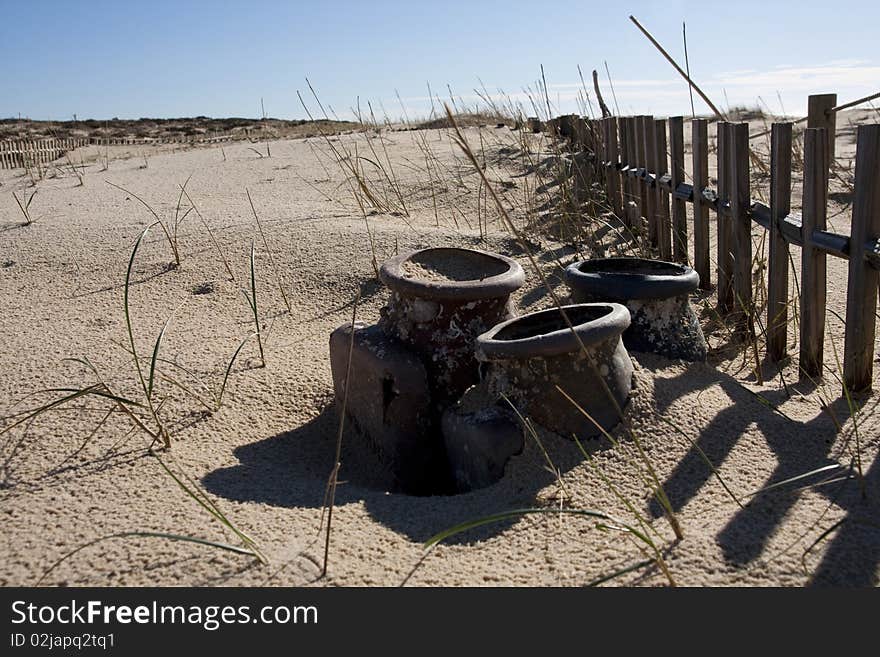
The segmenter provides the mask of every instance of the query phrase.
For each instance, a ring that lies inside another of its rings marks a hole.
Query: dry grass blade
[[[166,224],[149,204],[137,195],[126,189],[109,181],[105,180],[107,184],[133,197],[143,205],[150,213],[154,217],[156,221],[153,225],[158,224],[161,228],[172,251],[175,266],[180,266],[180,259],[177,242]]]
[[[174,473],[152,448],[149,453],[156,458],[164,472],[189,496],[237,536],[255,557],[265,564],[269,562],[258,548],[254,540],[235,526],[208,496],[197,487],[194,482],[183,474],[183,479]]]
[[[289,315],[292,311],[290,302],[285,291],[282,279],[277,267],[271,250],[267,240],[260,220],[249,191],[246,188],[246,194],[263,243],[265,249],[271,266],[276,279],[277,285],[288,313]]]
[[[12,194],[25,220],[25,225],[31,225],[34,221],[30,214],[30,207],[32,202],[38,191],[36,187],[28,197],[23,192],[21,200],[14,190]]]
[[[216,406],[215,410],[219,410],[221,407],[223,396],[226,389],[228,380],[235,362],[239,354],[247,342],[247,341],[256,336],[256,332],[247,336],[238,346],[234,352],[226,368],[219,391],[216,397]]]
[[[150,384],[145,377],[140,362],[135,340],[130,308],[130,293],[131,279],[135,258],[142,241],[154,223],[144,229],[135,242],[128,264],[124,288],[124,312],[129,345],[137,376],[145,396],[148,408],[157,427],[156,435],[160,435],[166,449],[171,447],[170,437],[159,417],[158,412],[152,398],[152,368],[150,375]],[[164,334],[164,327],[154,347],[154,353],[158,355],[159,344]]]
[[[251,309],[255,325],[255,334],[257,339],[260,357],[262,367],[265,367],[265,362],[262,333],[260,324],[257,300],[257,293],[255,273],[255,247],[252,240],[250,251],[250,282],[251,286],[250,295],[244,289],[242,292],[246,299]]]
[[[222,261],[231,281],[235,281],[236,279],[229,263],[214,234],[210,226],[205,219],[184,187],[180,187],[183,193],[194,210],[208,233],[213,245],[218,253]]]
[[[332,518],[335,501],[335,495],[338,482],[338,474],[341,467],[341,453],[346,411],[351,377],[351,366],[354,344],[355,326],[358,306],[360,299],[360,293],[358,293],[354,300],[350,333],[350,340],[343,396],[343,403],[341,408],[334,463],[328,482],[327,525],[324,550],[324,557],[321,576],[326,576],[329,562],[329,554]]]
[[[145,531],[129,531],[106,535],[88,542],[67,553],[51,564],[41,575],[34,584],[34,586],[41,586],[48,576],[60,565],[83,550],[98,544],[112,539],[127,538],[159,538],[169,540],[186,542],[210,547],[243,555],[253,556],[259,559],[259,555],[249,548],[245,548],[200,538],[168,533]]]

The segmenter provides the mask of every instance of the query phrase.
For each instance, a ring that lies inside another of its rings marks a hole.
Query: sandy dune
[[[139,394],[126,344],[122,286],[133,242],[152,218],[136,199],[102,182],[108,180],[147,200],[165,218],[173,215],[180,185],[192,174],[188,190],[229,260],[237,280],[231,282],[201,222],[191,213],[180,228],[181,268],[169,271],[169,247],[158,228],[151,229],[135,261],[131,305],[139,352],[147,354],[167,318],[174,315],[162,347],[167,375],[217,390],[234,349],[253,327],[243,294],[251,239],[256,241],[260,309],[268,330],[265,369],[258,366],[255,342],[249,342],[234,368],[221,410],[211,414],[163,378],[158,384],[174,447],[159,455],[175,473],[189,475],[264,552],[270,564],[203,546],[154,538],[115,538],[81,550],[50,573],[44,583],[54,585],[418,585],[582,585],[647,558],[626,533],[598,530],[587,517],[542,515],[490,525],[454,538],[426,555],[422,541],[455,523],[493,512],[539,505],[599,509],[634,523],[628,509],[570,441],[548,435],[546,446],[562,476],[562,487],[531,440],[499,484],[461,496],[419,498],[388,492],[389,478],[375,458],[347,435],[334,515],[329,578],[320,580],[322,499],[332,464],[337,425],[327,349],[329,332],[351,318],[353,297],[360,291],[358,318],[372,323],[388,296],[371,269],[369,227],[380,259],[418,246],[468,245],[516,257],[526,270],[527,285],[516,297],[521,312],[551,305],[517,244],[503,231],[491,206],[486,239],[476,225],[479,182],[443,131],[386,132],[384,142],[406,200],[410,216],[378,213],[363,219],[324,143],[315,139],[272,142],[272,158],[259,157],[244,144],[191,150],[154,152],[145,169],[141,158],[115,159],[105,173],[90,164],[82,187],[70,173],[42,180],[31,208],[38,221],[25,227],[9,191],[25,189],[20,172],[0,172],[0,414],[7,415],[52,396],[20,400],[36,390],[87,385],[95,379],[81,364],[62,359],[89,357],[119,394]],[[626,411],[679,514],[686,538],[678,542],[653,504],[631,440],[614,449],[597,441],[589,446],[603,475],[650,520],[674,579],[679,585],[876,585],[880,576],[880,415],[877,394],[867,398],[854,423],[832,373],[818,386],[798,384],[794,365],[780,373],[767,364],[764,385],[756,384],[740,353],[724,348],[727,333],[702,312],[714,353],[707,364],[687,364],[636,354],[636,390]],[[4,530],[0,539],[0,584],[32,584],[58,559],[77,547],[108,534],[133,531],[168,532],[236,544],[237,538],[190,498],[147,452],[148,439],[117,412],[78,450],[109,408],[96,398],[40,416],[0,437],[0,503]],[[540,181],[523,175],[516,134],[507,128],[467,129],[468,139],[488,158],[492,178],[506,181],[502,197],[515,209]],[[244,189],[250,189],[292,303],[287,315],[247,202]],[[576,250],[544,236],[540,261],[554,281]],[[829,310],[844,314],[846,263],[829,258]],[[653,565],[614,579],[615,584],[664,585],[668,579]],[[843,344],[841,323],[829,311],[826,356],[830,367]],[[835,463],[841,466],[750,498],[755,490]],[[713,462],[727,487],[747,506],[740,507],[706,465],[701,450]],[[852,465],[858,440],[866,499]],[[833,226],[845,233],[850,211],[842,205]],[[422,137],[437,157],[427,174]],[[364,135],[341,137],[367,153]],[[448,191],[432,199],[427,180]]]

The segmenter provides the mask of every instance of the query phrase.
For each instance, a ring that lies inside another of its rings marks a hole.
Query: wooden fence
[[[661,259],[689,263],[689,243],[693,241],[693,266],[699,274],[701,288],[709,290],[712,285],[709,231],[710,211],[717,220],[716,283],[719,310],[729,315],[740,331],[754,337],[756,320],[766,334],[768,359],[778,362],[786,358],[789,305],[789,249],[792,244],[802,249],[799,289],[799,366],[802,378],[815,379],[823,375],[826,302],[826,257],[849,259],[844,356],[844,381],[849,393],[871,390],[880,272],[880,125],[863,125],[858,128],[854,188],[850,237],[826,231],[829,175],[834,156],[836,94],[810,96],[808,126],[804,133],[802,213],[790,212],[792,169],[792,123],[773,123],[771,133],[769,206],[750,197],[750,166],[767,167],[751,149],[748,123],[716,122],[717,189],[709,188],[709,120],[692,119],[691,183],[685,182],[684,118],[655,119],[650,116],[614,117],[585,121],[599,166],[597,173],[604,184],[611,207],[629,231],[647,236]],[[752,250],[752,221],[769,231],[768,282],[766,320],[757,317],[753,301]],[[568,116],[549,122],[558,133],[576,140],[579,130],[568,128]],[[685,203],[693,204],[693,235],[689,235]]]
[[[99,137],[59,139],[50,138],[34,140],[10,140],[0,141],[0,169],[26,168],[46,165],[64,156],[67,152],[83,146],[149,145],[168,144],[209,144],[249,138],[248,134],[224,134],[211,135],[176,136],[159,138],[103,138]]]
[[[0,141],[0,169],[9,169],[30,167],[48,164],[63,156],[65,153],[89,143],[89,139],[42,139],[40,140],[26,140]]]

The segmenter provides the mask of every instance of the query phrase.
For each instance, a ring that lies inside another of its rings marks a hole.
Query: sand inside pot
[[[482,254],[459,251],[438,252],[420,253],[403,262],[400,267],[401,274],[407,278],[433,282],[464,281],[473,281],[482,280],[505,273],[508,269],[507,264],[503,262]]]

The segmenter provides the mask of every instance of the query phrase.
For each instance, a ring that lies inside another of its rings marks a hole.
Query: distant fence
[[[146,145],[175,144],[206,144],[249,139],[249,133],[225,133],[212,135],[175,136],[159,138],[105,138],[101,137],[58,139],[51,138],[32,140],[8,140],[0,141],[0,169],[25,168],[49,164],[62,157],[69,151],[85,146]]]
[[[770,172],[770,206],[750,198],[750,164],[767,167],[751,149],[748,123],[716,122],[717,190],[708,186],[709,143],[707,119],[692,119],[691,183],[685,183],[684,118],[655,119],[651,116],[615,117],[593,120],[560,117],[549,122],[551,129],[575,142],[588,141],[596,153],[599,177],[604,185],[611,207],[629,231],[646,235],[662,259],[687,263],[689,240],[693,241],[693,263],[704,289],[711,289],[709,225],[710,211],[717,219],[716,281],[719,310],[732,315],[740,329],[754,337],[756,316],[753,294],[752,221],[769,230],[768,288],[765,330],[769,360],[777,362],[786,358],[789,287],[789,245],[803,249],[799,284],[800,336],[799,367],[803,378],[813,379],[822,376],[826,305],[826,256],[849,259],[844,356],[844,381],[850,393],[871,389],[880,273],[880,125],[862,125],[858,129],[851,237],[826,231],[829,174],[834,157],[836,94],[810,96],[808,125],[804,135],[802,214],[790,213],[792,169],[792,123],[773,123],[771,133]],[[693,235],[689,237],[685,203],[693,204]],[[530,124],[529,129],[540,129],[545,126]]]
[[[89,139],[44,139],[40,140],[26,140],[0,141],[0,169],[13,169],[48,164],[59,158],[69,151],[88,144]]]

